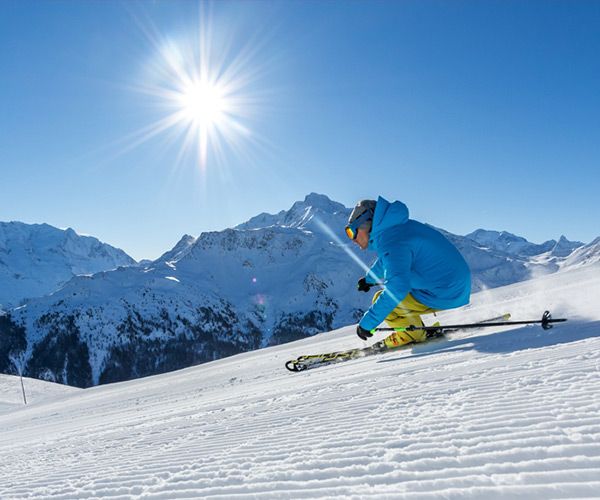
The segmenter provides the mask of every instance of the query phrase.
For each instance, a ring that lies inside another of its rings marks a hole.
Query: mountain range
[[[19,305],[25,299],[45,295],[55,291],[76,275],[91,274],[123,266],[135,265],[136,261],[121,250],[104,243],[93,237],[79,235],[72,229],[61,230],[46,224],[26,224],[19,222],[0,222],[0,308],[9,308]]]
[[[15,372],[8,354],[18,352],[26,360],[25,372],[28,376],[83,387],[155,374],[216,359],[236,353],[291,341],[356,322],[370,303],[370,296],[356,292],[356,280],[365,273],[361,267],[372,263],[376,256],[369,252],[356,253],[342,231],[351,210],[321,194],[310,193],[304,200],[277,214],[261,214],[232,229],[203,233],[197,238],[186,235],[170,250],[154,261],[139,264],[117,251],[122,260],[103,259],[104,270],[93,273],[74,273],[84,267],[69,266],[68,252],[56,251],[63,256],[59,266],[78,276],[55,281],[53,293],[24,300],[18,295],[4,300],[8,303],[23,303],[0,317],[0,372]],[[562,238],[537,245],[511,233],[479,230],[463,237],[442,231],[463,253],[473,272],[473,290],[492,288],[600,260],[600,238],[587,245]],[[35,255],[35,248],[4,244],[5,253]],[[21,255],[21,270],[27,272],[27,260]],[[9,237],[3,241],[24,241]],[[27,228],[17,225],[19,231],[26,232]],[[46,245],[40,252],[50,252]],[[70,248],[59,242],[59,248]]]

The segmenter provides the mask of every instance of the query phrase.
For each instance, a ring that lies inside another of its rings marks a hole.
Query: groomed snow
[[[23,377],[23,384],[25,389],[27,404],[40,404],[46,401],[69,395],[74,393],[78,393],[81,389],[45,381]],[[23,399],[21,383],[18,376],[0,374],[0,415],[9,413],[23,406],[24,402]]]
[[[556,316],[568,315],[570,321],[546,332],[539,327],[495,328],[397,352],[294,374],[284,370],[283,361],[302,354],[342,349],[360,345],[352,326],[290,344],[262,350],[155,377],[88,389],[12,411],[0,417],[0,498],[320,498],[501,499],[600,498],[600,266],[594,265],[478,294],[467,309],[438,315],[441,322],[472,321],[509,310],[515,319],[539,318],[546,307]]]

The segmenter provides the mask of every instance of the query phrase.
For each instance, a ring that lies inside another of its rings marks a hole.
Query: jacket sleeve
[[[400,302],[402,302],[410,290],[410,271],[412,263],[412,252],[410,248],[404,245],[400,245],[394,248],[393,252],[388,251],[383,254],[373,267],[379,265],[383,271],[383,278],[386,284],[385,289],[364,315],[360,322],[360,326],[368,330],[375,328],[387,317]]]
[[[367,273],[365,277],[367,283],[371,284],[375,284],[384,282],[384,272],[383,265],[381,259],[377,259],[371,267]]]

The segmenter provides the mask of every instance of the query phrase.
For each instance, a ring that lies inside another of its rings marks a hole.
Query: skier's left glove
[[[373,336],[373,332],[372,334],[371,331],[362,328],[359,323],[357,326],[356,332],[359,338],[364,341]]]
[[[363,292],[369,292],[371,288],[373,285],[367,282],[365,277],[363,277],[358,280],[357,285],[357,290]]]

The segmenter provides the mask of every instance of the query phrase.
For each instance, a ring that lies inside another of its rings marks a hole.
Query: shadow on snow
[[[542,348],[566,344],[592,338],[600,337],[600,321],[589,321],[570,321],[566,324],[558,325],[549,330],[544,330],[539,326],[529,326],[488,334],[479,333],[473,336],[453,339],[451,333],[449,338],[414,346],[410,355],[379,360],[379,362],[387,362],[404,360],[408,357],[413,358],[443,352],[458,352],[475,350],[479,352],[496,354],[511,353],[524,350]]]

